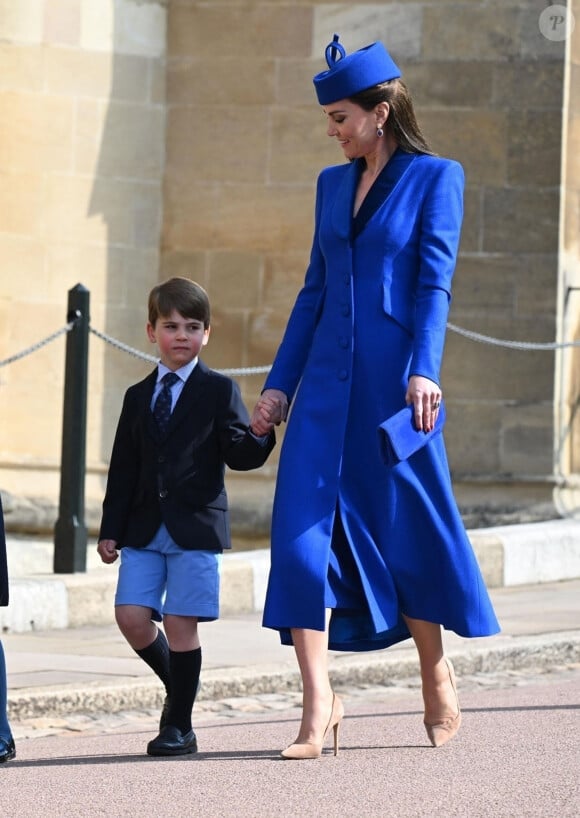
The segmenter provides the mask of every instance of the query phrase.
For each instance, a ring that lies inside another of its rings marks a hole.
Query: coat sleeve
[[[439,384],[448,314],[451,297],[451,284],[456,264],[463,214],[464,173],[460,164],[446,159],[441,163],[439,172],[435,174],[424,199],[421,221],[421,234],[419,250],[420,262],[416,294],[414,347],[410,370],[410,375],[422,375]]]
[[[325,295],[326,279],[326,266],[319,244],[319,228],[322,209],[322,182],[323,174],[319,174],[317,185],[314,234],[309,263],[306,273],[304,284],[297,297],[289,318],[283,338],[263,389],[275,388],[283,391],[291,401],[304,369],[320,314]]]

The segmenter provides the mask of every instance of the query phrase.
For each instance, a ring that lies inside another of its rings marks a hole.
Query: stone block
[[[145,105],[135,105],[112,100],[108,105],[98,159],[97,175],[108,177],[120,177],[125,179],[156,180],[160,179],[163,171],[164,148],[165,115],[162,108]]]
[[[424,6],[422,16],[422,41],[421,54],[423,59],[431,60],[444,58],[449,61],[468,60],[503,60],[517,57],[520,52],[520,22],[521,16],[518,8],[496,4],[488,5],[460,6],[439,3],[431,6]]]
[[[220,308],[227,312],[251,309],[256,307],[261,302],[261,289],[263,274],[263,258],[261,254],[242,252],[215,251],[208,254],[208,268],[207,289],[212,303],[219,304]]]
[[[208,56],[204,58],[192,57],[170,60],[167,67],[167,100],[170,105],[203,106],[257,106],[271,105],[274,101],[275,93],[276,65],[273,59],[248,58],[243,60],[236,58]],[[235,127],[230,125],[229,116],[222,111],[222,129],[232,140],[232,131]]]
[[[223,309],[214,301],[212,309],[212,329],[209,342],[203,353],[204,359],[209,366],[216,369],[227,369],[241,367],[247,364],[245,353],[247,345],[247,325],[246,316],[241,312],[234,312]]]
[[[239,6],[229,5],[227,9],[227,25],[224,25],[224,6],[207,3],[191,5],[172,4],[169,9],[167,28],[168,53],[175,57],[191,55],[207,57],[224,56],[236,58],[253,58],[258,54],[262,57],[306,57],[310,55],[310,38],[312,11],[311,7],[293,4],[275,5],[255,4]]]
[[[557,253],[558,242],[559,198],[557,190],[538,188],[530,189],[490,188],[484,191],[484,218],[483,249],[488,252],[539,253]]]
[[[511,111],[533,109],[552,110],[558,118],[562,103],[564,63],[553,61],[541,61],[532,59],[528,61],[502,62],[490,66],[493,77],[493,94],[492,103],[494,107],[507,109]]]
[[[476,252],[481,251],[483,227],[483,198],[481,188],[472,183],[468,173],[466,176],[466,185],[464,195],[464,216],[461,234],[460,252]]]
[[[502,417],[500,453],[500,469],[502,473],[545,477],[551,474],[553,469],[553,401],[546,401],[542,403],[532,404],[517,403],[503,406]]]
[[[266,162],[268,139],[268,128],[258,127],[257,123],[267,121],[267,108],[236,107],[171,108],[168,114],[166,142],[167,168],[180,174],[185,182],[197,183],[201,182],[244,183],[264,183],[266,179]]]
[[[231,560],[223,559],[220,592],[220,616],[226,616],[235,614],[250,613],[254,611],[253,573],[251,564],[238,560]]]
[[[0,232],[24,236],[35,236],[39,233],[43,215],[43,179],[41,173],[16,172],[0,173]],[[10,289],[14,286],[20,289],[22,285],[22,279],[20,278],[3,281],[3,287]]]
[[[421,108],[448,108],[485,109],[490,107],[493,93],[493,64],[480,61],[463,61],[459,72],[456,64],[435,60],[427,61],[422,59],[419,63],[411,63],[404,66],[403,76],[405,83],[410,90],[420,124],[422,123]]]
[[[43,65],[44,55],[42,50],[34,46],[25,46],[9,45],[0,43],[0,90],[35,92],[41,92],[43,85]]]
[[[319,71],[327,68],[324,59],[325,48],[332,39],[334,32],[343,33],[340,40],[348,54],[377,40],[382,40],[388,48],[394,59],[402,62],[419,57],[421,50],[421,34],[423,9],[420,3],[395,3],[327,4],[314,3],[314,21],[312,43],[312,55],[321,59],[323,63]]]
[[[193,279],[205,287],[207,283],[207,271],[208,263],[206,251],[198,252],[194,250],[188,251],[174,251],[169,250],[162,251],[161,258],[160,274],[162,279],[169,278],[175,276],[182,276]]]
[[[0,36],[4,42],[27,43],[41,44],[43,35],[44,4],[35,0],[20,0],[16,3],[12,0],[0,0]]]
[[[455,310],[460,310],[463,315],[471,314],[476,317],[483,311],[503,312],[510,316],[513,312],[515,302],[514,257],[509,255],[475,255],[461,254],[453,281],[453,302]]]
[[[102,101],[117,100],[140,102],[148,102],[148,83],[143,81],[149,73],[150,60],[136,56],[116,55],[113,60],[108,53],[82,51],[68,48],[52,48],[46,50],[45,61],[45,86],[48,93],[94,98]]]
[[[167,13],[163,3],[136,3],[132,0],[118,0],[113,4],[94,3],[94,0],[81,0],[81,46],[84,50],[158,57],[165,54],[166,36],[166,19]]]
[[[447,420],[444,433],[450,468],[455,480],[466,475],[498,474],[500,459],[499,450],[499,436],[501,407],[497,406],[491,401],[486,401],[484,405],[479,401],[473,400],[468,389],[462,387],[459,399],[455,399],[451,393],[457,393],[457,384],[452,380],[458,377],[451,364],[455,356],[447,356],[442,378],[446,398]],[[469,400],[462,396],[470,395]]]
[[[79,0],[44,0],[44,43],[57,44],[75,47],[80,45],[80,26],[81,14]]]
[[[270,178],[276,183],[299,183],[312,184],[323,167],[333,164],[341,164],[344,160],[344,156],[336,141],[329,139],[326,133],[327,123],[318,106],[312,105],[307,108],[290,108],[274,109],[272,113],[271,136],[272,143],[276,145],[276,150],[271,151],[270,160]]]
[[[528,402],[535,403],[553,399],[553,352],[513,349],[465,338],[451,331],[447,338],[443,371],[448,395],[461,400],[467,394],[472,401]],[[499,340],[551,341],[554,336],[554,318],[550,315],[542,322],[537,316],[526,319],[519,319],[482,312],[477,321],[464,319],[459,311],[453,310],[451,320],[454,324]]]
[[[74,114],[73,100],[60,97],[9,92],[2,92],[0,96],[0,121],[10,122],[10,128],[3,127],[0,133],[0,167],[14,171],[37,172],[70,172],[72,163],[72,145]]]
[[[508,319],[514,314],[524,317],[533,317],[536,313],[539,302],[546,306],[544,310],[547,315],[554,314],[556,309],[557,279],[557,260],[555,256],[545,255],[504,254],[462,254],[459,259],[453,287],[453,303],[455,311],[461,312],[462,316],[473,316],[477,322],[481,312],[492,312],[496,315],[504,314]]]
[[[219,248],[216,238],[216,229],[218,190],[217,185],[185,182],[179,172],[179,168],[168,168],[164,186],[164,216],[162,242],[165,251],[198,252],[211,248]]]
[[[283,107],[312,106],[316,108],[318,104],[312,80],[314,75],[324,68],[319,61],[300,59],[288,59],[277,60],[277,78],[275,103]]]
[[[7,211],[3,194],[4,187],[0,174],[0,257],[3,271],[1,303],[8,304],[13,298],[18,299],[22,293],[22,281],[35,281],[39,271],[44,268],[45,250],[43,243],[29,235],[8,235],[2,223]],[[4,342],[9,336],[9,315],[0,310],[0,325],[2,329],[0,333],[0,347],[4,349]],[[0,352],[1,359],[4,352]],[[11,201],[10,207],[14,206]]]
[[[470,541],[473,548],[487,587],[494,588],[503,586],[504,554],[503,544],[500,538],[486,532],[474,531],[468,532]]]
[[[421,113],[421,127],[430,144],[438,154],[459,160],[464,167],[470,184],[482,184],[500,186],[505,183],[507,158],[506,141],[506,117],[503,112],[471,109],[458,111],[425,109]]]
[[[561,163],[562,121],[560,112],[526,110],[528,111],[512,111],[509,115],[507,132],[508,154],[507,180],[511,186],[543,187],[557,187],[560,181]],[[577,167],[580,171],[580,160]]]

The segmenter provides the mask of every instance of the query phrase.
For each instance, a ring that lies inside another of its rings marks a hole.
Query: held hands
[[[99,541],[97,548],[97,551],[100,556],[102,561],[107,564],[113,563],[118,557],[118,552],[116,548],[117,544],[116,540],[104,539]]]
[[[414,415],[415,425],[417,429],[429,432],[433,429],[436,421],[442,396],[440,387],[434,382],[422,376],[411,376],[409,382],[405,399],[408,405],[412,404],[414,407]]]
[[[281,390],[273,389],[268,389],[263,392],[254,409],[251,417],[250,426],[253,433],[259,436],[268,435],[274,425],[280,425],[281,422],[286,420],[288,409],[288,403],[287,396]]]

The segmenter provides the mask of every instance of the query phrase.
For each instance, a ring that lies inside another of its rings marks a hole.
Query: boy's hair
[[[206,330],[210,324],[210,304],[208,295],[201,285],[190,279],[183,277],[172,277],[154,287],[149,294],[148,305],[148,316],[150,324],[154,327],[158,318],[169,316],[174,309],[181,315],[186,318],[202,321]]]

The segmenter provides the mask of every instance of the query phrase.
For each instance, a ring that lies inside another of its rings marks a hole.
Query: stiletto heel
[[[457,705],[457,712],[455,716],[433,722],[428,722],[424,719],[424,723],[428,737],[433,747],[440,747],[454,737],[459,730],[462,720],[457,691],[454,669],[451,661],[446,658],[445,659],[449,674],[449,678],[454,692]]]
[[[320,741],[297,742],[291,745],[281,752],[281,756],[285,759],[290,760],[312,759],[318,758],[322,755],[322,751],[325,740],[331,728],[333,729],[334,749],[334,756],[338,756],[339,745],[338,741],[340,724],[344,715],[344,709],[340,699],[333,691],[333,698],[331,712],[329,720]]]

